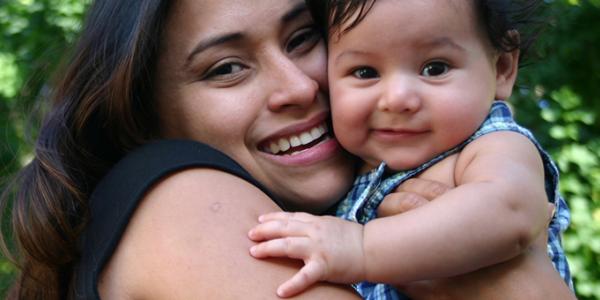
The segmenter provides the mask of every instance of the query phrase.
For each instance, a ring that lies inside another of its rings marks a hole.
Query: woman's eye
[[[360,67],[356,69],[352,72],[353,76],[359,79],[371,79],[379,77],[378,73],[374,68],[370,67]]]
[[[432,63],[428,63],[422,70],[420,75],[428,77],[433,77],[440,76],[446,74],[449,70],[450,68],[448,64],[443,62],[430,62]]]
[[[224,63],[208,71],[204,77],[206,79],[221,79],[229,77],[234,75],[246,69],[246,66],[238,63]]]
[[[312,26],[303,29],[299,31],[294,35],[292,37],[287,44],[285,48],[288,53],[292,52],[299,49],[309,49],[316,44],[321,38],[320,33]]]

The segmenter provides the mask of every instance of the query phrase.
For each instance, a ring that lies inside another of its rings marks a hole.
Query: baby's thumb
[[[306,265],[290,279],[278,287],[277,294],[278,296],[284,298],[293,296],[307,289],[311,285],[317,282],[321,278],[324,271],[323,267],[318,263],[309,261]]]

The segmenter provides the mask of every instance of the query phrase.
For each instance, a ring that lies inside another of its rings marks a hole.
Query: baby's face
[[[460,143],[471,135],[483,122],[496,95],[496,69],[497,55],[481,30],[469,1],[409,0],[378,0],[366,17],[354,28],[338,37],[335,33],[329,41],[329,77],[334,129],[339,140],[346,149],[362,158],[370,168],[384,161],[393,169],[398,170],[413,168]]]

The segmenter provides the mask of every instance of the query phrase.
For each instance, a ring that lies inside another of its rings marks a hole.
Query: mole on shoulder
[[[219,202],[215,202],[210,205],[210,210],[215,213],[220,211],[222,206],[223,205]]]

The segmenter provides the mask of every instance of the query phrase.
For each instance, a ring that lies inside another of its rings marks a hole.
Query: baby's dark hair
[[[493,47],[497,50],[503,52],[509,52],[520,49],[520,61],[524,57],[538,36],[543,24],[540,18],[539,10],[544,0],[472,0],[475,7],[480,24],[485,27],[485,31]],[[326,38],[330,38],[335,34],[342,34],[350,30],[360,23],[368,13],[377,0],[306,0],[307,5],[317,23],[322,30]]]

